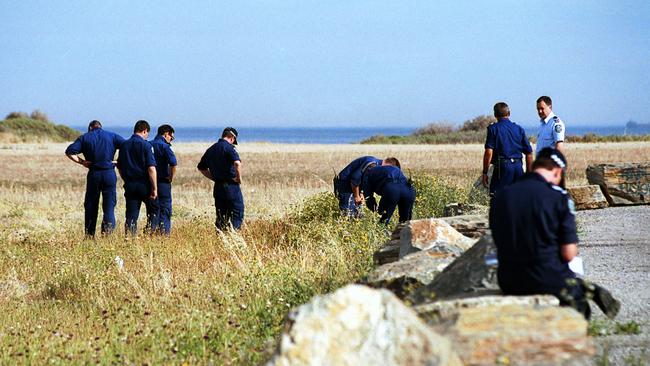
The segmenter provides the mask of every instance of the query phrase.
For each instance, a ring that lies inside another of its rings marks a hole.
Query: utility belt
[[[216,180],[214,181],[215,185],[221,186],[234,185],[238,185],[238,183],[237,183],[232,180]]]
[[[497,160],[498,164],[507,163],[520,163],[522,160],[522,158],[508,158],[498,157]]]
[[[91,171],[100,171],[113,170],[114,168],[114,166],[108,167],[110,168],[105,168],[92,166],[88,169]]]

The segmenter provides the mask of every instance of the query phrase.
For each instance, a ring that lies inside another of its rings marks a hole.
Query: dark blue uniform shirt
[[[234,146],[224,139],[219,139],[216,143],[211,146],[203,155],[197,167],[200,170],[208,169],[212,175],[213,181],[220,183],[234,183],[234,178],[236,178],[236,171],[234,165],[234,161],[241,161],[241,160]]]
[[[72,144],[68,146],[65,152],[66,155],[75,155],[83,153],[84,159],[93,162],[89,169],[100,169],[102,170],[114,168],[113,161],[116,150],[120,148],[125,139],[114,133],[104,130],[100,128],[96,128],[84,134],[76,139]]]
[[[140,136],[135,134],[133,134],[130,138],[123,143],[118,154],[118,168],[124,181],[137,180],[148,180],[148,167],[156,166],[156,161],[154,157],[154,150],[151,144]]]
[[[397,183],[406,183],[407,179],[399,168],[395,166],[385,165],[387,166],[376,166],[366,172],[363,179],[362,189],[366,197],[372,196],[373,192],[383,196],[383,189],[386,184],[390,182]]]
[[[382,160],[375,157],[369,156],[364,156],[354,160],[343,169],[339,174],[339,180],[340,188],[341,192],[351,192],[351,185],[357,186],[361,186],[362,177],[364,168],[371,163],[375,163],[379,165],[382,163]]]
[[[175,155],[171,148],[171,145],[165,140],[163,136],[157,135],[151,143],[154,149],[154,158],[156,162],[157,178],[158,181],[169,182],[169,177],[171,174],[170,170],[170,166],[177,166],[177,161]]]
[[[499,265],[499,282],[505,281],[506,286],[519,289],[538,290],[540,286],[548,290],[556,289],[565,286],[565,279],[575,276],[560,256],[560,245],[578,243],[573,204],[566,191],[549,183],[538,173],[528,173],[520,180],[498,191],[493,198],[490,210],[490,226],[497,249]]]
[[[493,158],[491,163],[496,164],[498,158],[507,159],[522,159],[522,154],[532,153],[532,148],[526,136],[524,129],[520,126],[512,122],[506,118],[502,118],[487,128],[487,136],[485,144],[485,148],[494,150]]]

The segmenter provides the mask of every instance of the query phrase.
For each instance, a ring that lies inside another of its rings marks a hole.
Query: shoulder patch
[[[554,185],[551,184],[551,187],[555,190],[560,192],[565,195],[567,195],[568,192],[564,189],[558,186]]]
[[[154,147],[153,146],[149,147],[151,148],[151,152],[154,153]]]
[[[568,207],[571,214],[575,216],[576,214],[576,210],[574,201],[571,198],[567,197],[568,203]]]
[[[557,133],[561,133],[563,130],[563,125],[560,123],[558,123],[554,125],[554,131]]]

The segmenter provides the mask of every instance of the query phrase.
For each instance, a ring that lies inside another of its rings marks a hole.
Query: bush
[[[42,141],[65,142],[75,140],[80,134],[80,132],[65,125],[57,125],[51,122],[39,119],[25,118],[11,118],[0,122],[0,131],[13,134],[20,142],[38,142]]]
[[[454,132],[454,128],[453,124],[446,122],[435,122],[437,123],[432,123],[425,126],[416,130],[412,135],[418,136],[423,135],[436,135],[449,134]]]
[[[485,131],[488,126],[496,122],[496,118],[494,116],[486,115],[481,115],[465,121],[459,131],[481,131],[481,132]]]

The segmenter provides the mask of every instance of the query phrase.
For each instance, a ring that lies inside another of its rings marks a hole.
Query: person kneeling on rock
[[[614,318],[620,309],[620,303],[605,289],[578,277],[569,267],[569,262],[575,258],[578,252],[574,205],[562,184],[567,165],[564,155],[558,149],[544,148],[538,155],[532,167],[533,172],[527,174],[521,179],[497,192],[494,196],[490,210],[490,226],[497,249],[498,267],[497,275],[500,288],[507,295],[523,295],[550,294],[556,296],[562,306],[571,306],[584,315],[586,319],[590,319],[591,311],[587,300],[592,299],[608,317]]]
[[[399,222],[404,222],[410,220],[415,199],[415,190],[408,180],[401,171],[399,161],[393,157],[389,157],[384,160],[381,165],[368,168],[364,175],[362,185],[362,189],[367,206],[371,211],[376,211],[381,215],[380,222],[387,226],[397,206],[399,211]],[[374,192],[382,197],[378,205],[374,197]]]

